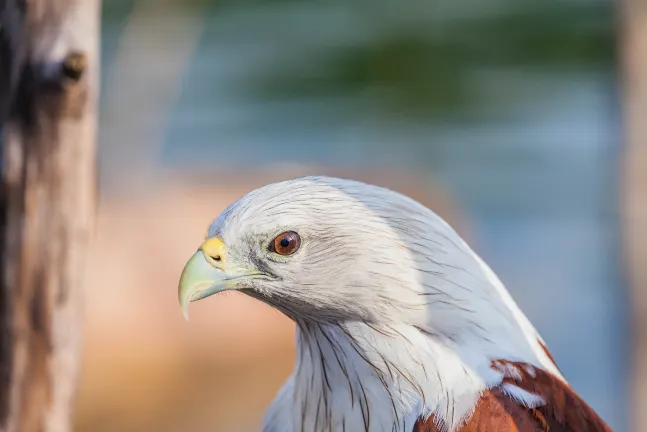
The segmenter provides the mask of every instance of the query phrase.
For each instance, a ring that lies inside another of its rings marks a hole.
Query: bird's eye
[[[277,253],[277,254],[286,256],[295,253],[299,249],[301,241],[300,237],[297,233],[292,231],[288,231],[281,234],[276,237],[273,241],[270,246],[270,251]]]

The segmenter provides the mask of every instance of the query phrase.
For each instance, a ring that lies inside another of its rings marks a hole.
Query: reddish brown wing
[[[461,432],[533,432],[546,430],[538,419],[534,417],[530,410],[522,406],[501,391],[501,389],[495,388],[484,393],[479,400],[473,413],[464,425],[457,430]],[[433,416],[425,420],[419,419],[413,428],[413,432],[447,432],[447,428],[442,421],[438,422]]]
[[[570,386],[550,373],[523,363],[496,360],[492,366],[504,374],[503,382],[514,385],[530,393],[541,396],[547,404],[534,409],[525,407],[510,397],[499,387],[486,391],[479,400],[472,415],[457,432],[578,432],[582,431],[593,432],[612,432],[605,423],[573,390]],[[447,427],[432,416],[426,420],[419,419],[413,428],[413,432],[447,432]]]

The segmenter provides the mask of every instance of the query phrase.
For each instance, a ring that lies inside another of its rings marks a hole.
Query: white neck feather
[[[400,324],[382,325],[353,322],[330,324],[297,321],[297,363],[292,375],[281,390],[266,415],[263,432],[304,431],[397,431],[410,432],[417,419],[432,414],[452,431],[470,414],[483,391],[501,383],[502,375],[490,367],[493,359],[506,359],[522,361],[550,371],[560,378],[559,372],[541,348],[538,337],[522,313],[508,327],[500,328],[488,339],[478,332],[467,332],[458,340],[415,326]],[[541,405],[542,400],[515,387],[506,387],[509,394],[529,406]],[[487,325],[487,317],[484,323],[475,325]]]
[[[361,431],[411,431],[418,417],[423,414],[438,413],[450,424],[455,424],[471,409],[486,384],[478,372],[465,365],[458,354],[444,344],[411,327],[370,327],[365,324],[322,325],[301,323],[297,331],[298,355],[296,368],[268,412],[263,431]]]

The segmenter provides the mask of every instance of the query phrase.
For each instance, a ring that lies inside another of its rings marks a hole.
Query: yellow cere
[[[200,248],[203,252],[207,261],[213,266],[217,268],[224,269],[225,262],[226,258],[226,247],[224,243],[219,237],[214,237],[209,239],[202,244]]]

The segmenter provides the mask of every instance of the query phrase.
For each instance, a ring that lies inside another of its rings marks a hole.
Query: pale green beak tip
[[[184,302],[184,304],[181,303],[180,306],[181,304],[182,313],[186,321],[189,322],[189,313],[188,308],[189,302]]]
[[[187,321],[189,321],[188,307],[190,302],[204,298],[223,289],[226,278],[225,272],[213,266],[207,262],[202,251],[198,250],[188,261],[183,270],[180,280],[178,290],[178,300],[184,316]]]

